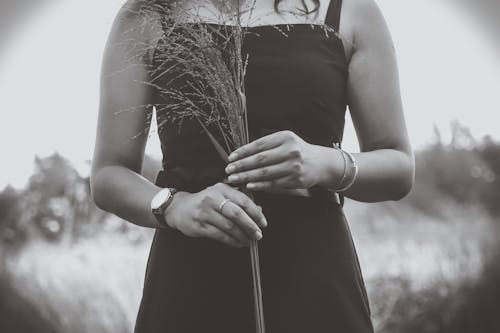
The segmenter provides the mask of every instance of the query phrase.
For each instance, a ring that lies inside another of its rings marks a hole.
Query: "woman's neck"
[[[297,10],[301,4],[301,0],[283,0],[280,4],[280,12],[276,12],[274,8],[274,0],[184,0],[177,5],[174,14],[177,20],[184,22],[209,22],[222,24],[235,25],[239,17],[241,26],[265,25],[293,23],[307,23],[320,24],[324,23],[322,19],[326,14],[327,0],[323,0],[318,12],[305,16]],[[238,4],[241,6],[238,13]]]

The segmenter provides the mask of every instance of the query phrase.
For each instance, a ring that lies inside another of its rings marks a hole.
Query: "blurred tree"
[[[450,146],[453,148],[458,150],[463,149],[469,150],[473,149],[477,146],[477,142],[471,133],[470,129],[459,122],[460,121],[455,120],[450,124],[451,130],[451,139]]]
[[[490,136],[486,136],[483,140],[478,150],[483,161],[487,164],[488,168],[481,171],[480,175],[488,185],[483,188],[481,195],[483,202],[492,214],[496,216],[500,216],[500,207],[499,203],[500,199],[500,144],[493,141],[493,140]]]
[[[12,243],[17,241],[25,235],[23,230],[17,222],[20,218],[21,215],[19,202],[21,197],[20,193],[11,186],[7,186],[0,194],[0,240],[4,242]]]
[[[500,197],[500,181],[498,175],[500,171],[500,144],[494,142],[489,136],[480,143],[472,136],[468,128],[456,121],[451,124],[451,139],[449,143],[443,143],[438,129],[435,127],[435,138],[434,142],[416,153],[416,180],[413,190],[404,202],[430,215],[440,215],[440,211],[448,199],[464,204],[481,204],[495,214],[500,214],[500,209],[497,204]]]
[[[134,227],[127,223],[116,223],[116,220],[104,225],[110,215],[96,206],[91,198],[89,177],[82,178],[69,161],[57,152],[49,156],[42,158],[36,156],[34,160],[34,171],[25,189],[20,192],[9,186],[0,195],[0,239],[14,243],[21,243],[28,238],[38,238],[42,236],[48,240],[59,241],[70,244],[82,237],[94,235],[106,226],[120,232],[127,232]],[[161,161],[150,156],[145,156],[142,173],[149,180],[154,181],[161,166]]]
[[[89,180],[81,177],[68,161],[57,153],[45,158],[35,157],[35,173],[30,177],[23,201],[26,213],[24,217],[25,223],[34,222],[38,228],[47,238],[71,243],[76,238],[84,234],[90,234],[95,232],[96,225],[104,219],[106,215],[95,206],[91,198]]]

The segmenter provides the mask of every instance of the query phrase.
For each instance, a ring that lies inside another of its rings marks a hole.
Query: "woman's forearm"
[[[394,149],[380,149],[367,152],[355,153],[353,155],[357,162],[358,166],[358,173],[354,183],[347,191],[343,192],[344,195],[355,200],[365,202],[374,202],[392,200],[399,200],[408,194],[413,184],[414,178],[414,166],[413,155]],[[344,162],[340,153],[337,149],[326,147],[321,147],[321,164],[324,171],[320,173],[318,185],[333,189],[337,188],[344,168]]]
[[[161,188],[157,186],[142,176],[127,168],[120,166],[105,166],[94,173],[91,177],[91,190],[94,201],[98,207],[137,225],[153,228],[162,227],[151,212],[150,203],[151,199]]]

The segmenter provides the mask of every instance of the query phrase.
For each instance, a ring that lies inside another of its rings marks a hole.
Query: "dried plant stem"
[[[265,333],[265,325],[263,307],[262,288],[261,283],[260,264],[259,260],[258,241],[253,240],[250,245],[250,252],[253,284],[254,296],[255,319],[256,327],[256,333]],[[254,201],[253,195],[249,192],[249,197]]]
[[[216,149],[221,158],[227,163],[229,162],[228,155],[226,151],[224,149],[210,132],[199,118],[200,117],[196,117],[196,118],[209,138]]]
[[[242,46],[244,35],[241,24],[239,11],[237,17],[237,23],[236,44],[237,74],[236,78],[238,86],[238,91],[240,99],[242,121],[240,123],[243,127],[241,131],[243,135],[243,142],[247,143],[250,141],[247,112],[244,78],[245,74],[245,61],[242,55]],[[250,245],[250,251],[252,274],[254,297],[255,315],[256,333],[265,333],[265,327],[263,305],[262,291],[258,245],[258,241],[253,240]],[[247,195],[254,201],[254,197],[252,193],[247,191]],[[238,11],[240,7],[240,0],[238,0]]]

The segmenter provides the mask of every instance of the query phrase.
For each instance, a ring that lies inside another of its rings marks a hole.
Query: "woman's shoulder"
[[[160,19],[161,15],[159,11],[160,6],[157,6],[156,1],[146,0],[127,0],[120,8],[114,18],[108,40],[108,45],[113,46],[121,46],[129,53],[134,51],[133,58],[144,57],[145,61],[150,61],[152,54],[161,35],[162,31],[161,23]]]
[[[390,36],[384,16],[375,0],[343,0],[339,32],[349,43],[351,55],[360,49],[380,42],[385,43]]]
[[[150,14],[154,13],[156,14],[160,14],[161,8],[166,8],[166,1],[161,0],[128,0],[123,3],[118,12],[116,16],[126,20],[137,20],[142,18],[146,14]]]

